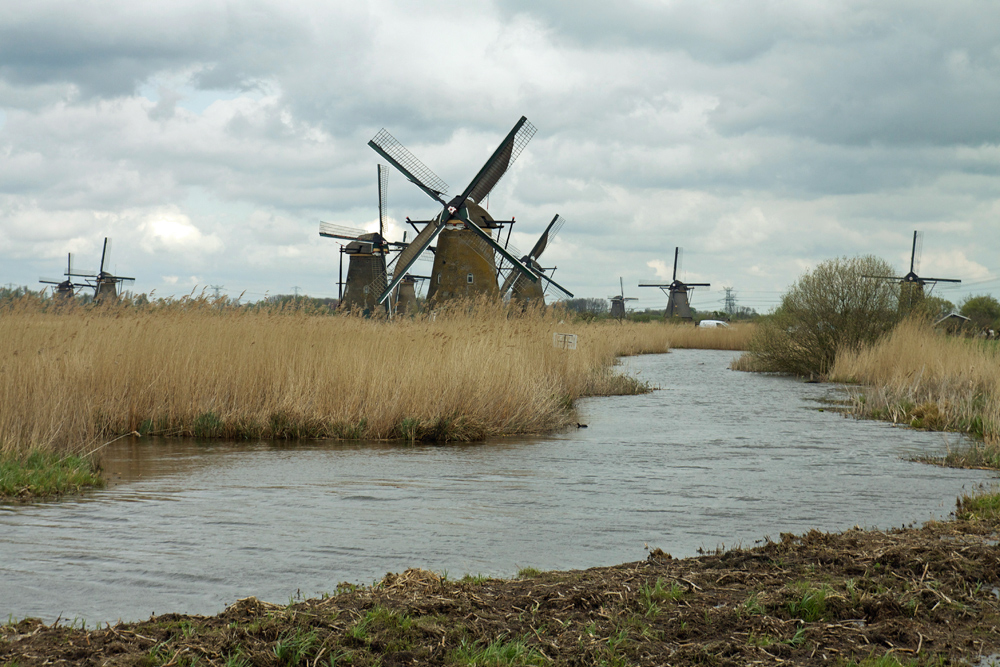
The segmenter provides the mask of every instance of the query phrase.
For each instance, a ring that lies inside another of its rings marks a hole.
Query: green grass
[[[960,520],[975,521],[995,521],[1000,519],[1000,488],[982,486],[971,494],[964,494],[958,498],[957,504],[956,515]]]
[[[316,631],[312,630],[308,632],[298,628],[283,633],[277,640],[273,648],[274,654],[280,664],[291,666],[298,665],[313,652],[318,640]]]
[[[797,593],[796,598],[789,602],[787,606],[789,613],[794,617],[807,622],[813,622],[823,619],[827,612],[826,596],[832,592],[828,586],[824,585],[817,588],[807,583],[802,583],[792,586]]]
[[[105,481],[99,474],[96,466],[90,458],[74,456],[63,456],[53,453],[30,451],[26,456],[0,456],[0,498],[34,498],[47,497],[76,492],[92,487],[104,487]]]
[[[542,571],[532,567],[525,567],[519,569],[517,573],[517,579],[524,579],[537,577],[541,575]]]
[[[518,665],[527,665],[544,666],[548,662],[536,649],[529,647],[526,641],[522,639],[506,641],[503,636],[484,646],[479,642],[468,642],[463,640],[460,646],[451,653],[450,661],[459,665],[465,665],[469,667],[500,667]]]
[[[686,589],[675,581],[671,582],[669,586],[665,586],[663,580],[658,578],[652,587],[647,583],[643,583],[639,589],[639,602],[644,614],[650,617],[654,617],[659,614],[660,608],[659,603],[668,602],[675,602],[683,597]]]

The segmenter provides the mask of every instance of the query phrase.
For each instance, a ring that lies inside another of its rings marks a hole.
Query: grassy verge
[[[31,451],[22,456],[7,456],[0,458],[0,497],[27,499],[77,492],[85,488],[103,486],[104,482],[92,458],[72,455],[64,456],[54,452]]]
[[[909,320],[899,324],[887,337],[865,349],[840,351],[830,374],[830,380],[859,384],[851,389],[854,414],[860,417],[886,420],[928,430],[953,431],[968,434],[978,441],[975,445],[933,461],[951,466],[1000,468],[1000,346],[997,342],[947,336],[919,320]]]
[[[908,529],[781,535],[780,541],[764,540],[756,548],[739,548],[678,560],[655,548],[644,561],[582,571],[529,573],[511,581],[477,576],[453,580],[420,569],[389,575],[371,587],[343,585],[333,594],[284,606],[246,597],[214,617],[167,615],[90,630],[42,623],[28,619],[0,626],[0,663],[28,667],[47,664],[238,665],[386,665],[433,664],[450,666],[519,665],[727,665],[772,664],[864,666],[971,664],[1000,650],[1000,601],[992,590],[997,577],[996,536],[999,499],[994,490],[983,490],[960,499],[956,519]]]

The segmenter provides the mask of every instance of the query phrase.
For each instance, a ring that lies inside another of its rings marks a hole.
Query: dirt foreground
[[[214,617],[170,615],[89,631],[27,620],[0,627],[0,665],[37,665],[311,665],[711,665],[790,664],[817,665],[930,665],[974,664],[1000,650],[1000,551],[996,545],[996,521],[971,518],[885,532],[854,530],[839,534],[782,535],[779,541],[679,561],[655,549],[645,561],[583,571],[549,572],[515,580],[468,578],[450,582],[428,571],[414,570],[389,575],[372,587],[339,586],[334,596],[281,606],[246,598]]]

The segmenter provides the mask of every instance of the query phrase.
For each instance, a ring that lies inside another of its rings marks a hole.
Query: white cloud
[[[170,252],[208,254],[220,251],[223,247],[223,242],[214,234],[205,235],[191,222],[189,217],[175,211],[165,210],[146,215],[146,222],[141,225],[142,237],[140,243],[142,249],[149,253]]]

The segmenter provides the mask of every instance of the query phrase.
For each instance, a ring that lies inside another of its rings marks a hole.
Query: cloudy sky
[[[663,307],[666,297],[637,283],[669,279],[674,246],[684,247],[683,278],[713,286],[694,295],[696,308],[716,307],[725,284],[735,288],[739,303],[767,311],[800,273],[826,258],[874,252],[904,269],[913,229],[924,231],[922,274],[963,279],[963,286],[934,292],[951,299],[1000,290],[1000,4],[980,0],[852,2],[663,0],[543,2],[519,0],[300,2],[213,0],[37,0],[0,4],[0,284],[32,284],[41,276],[59,277],[70,251],[78,268],[96,268],[104,236],[113,237],[112,270],[136,278],[134,290],[176,296],[210,284],[252,300],[276,292],[336,296],[338,244],[317,234],[319,220],[363,228],[377,221],[376,155],[366,144],[383,126],[458,192],[522,114],[537,127],[537,134],[488,201],[494,218],[516,218],[514,242],[526,249],[556,212],[569,221],[542,261],[577,297],[615,294],[620,276],[639,307]],[[390,214],[398,221],[436,213],[428,197],[394,172],[389,183]]]

